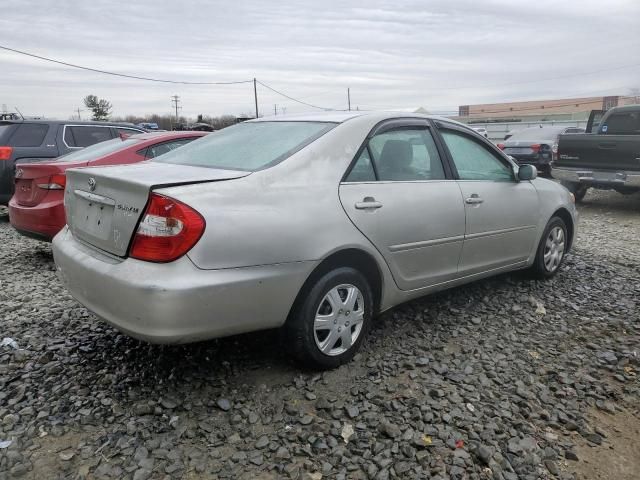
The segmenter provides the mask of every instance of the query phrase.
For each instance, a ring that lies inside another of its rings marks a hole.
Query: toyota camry
[[[537,177],[535,167],[517,164],[481,135],[452,120],[416,114],[343,112],[258,119],[226,128],[152,160],[132,165],[68,170],[65,195],[67,225],[54,239],[53,246],[58,272],[73,296],[98,316],[128,335],[153,343],[184,343],[263,329],[282,328],[284,347],[296,358],[316,368],[333,368],[353,358],[378,314],[407,300],[502,272],[524,269],[541,278],[555,276],[576,234],[576,212],[572,196],[563,186]]]

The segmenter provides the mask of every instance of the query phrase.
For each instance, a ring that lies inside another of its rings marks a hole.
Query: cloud
[[[638,85],[640,57],[632,54],[640,45],[635,22],[640,16],[640,3],[633,1],[472,1],[372,0],[366,3],[326,0],[322,2],[300,1],[178,2],[163,0],[134,2],[5,0],[0,25],[0,44],[81,65],[135,75],[190,81],[224,81],[256,78],[289,95],[320,106],[346,108],[346,88],[351,87],[352,105],[362,108],[407,108],[423,106],[430,110],[456,110],[458,104],[623,93]],[[191,86],[159,84],[118,78],[63,67],[0,50],[0,103],[18,107],[25,113],[67,118],[89,93],[111,100],[116,115],[170,112],[170,95],[181,95],[184,115],[253,112],[253,85]],[[272,112],[274,103],[292,113],[310,109],[258,86],[261,111]],[[607,71],[607,67],[626,66],[630,67]],[[571,76],[599,70],[603,72]]]

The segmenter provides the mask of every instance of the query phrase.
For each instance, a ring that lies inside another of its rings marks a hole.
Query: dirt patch
[[[576,452],[580,461],[575,463],[570,462],[569,469],[576,474],[576,479],[595,480],[637,480],[640,476],[640,417],[627,411],[622,411],[612,415],[594,409],[590,414],[590,425],[597,428],[608,436],[601,446],[593,446],[583,439],[578,440],[576,446]]]

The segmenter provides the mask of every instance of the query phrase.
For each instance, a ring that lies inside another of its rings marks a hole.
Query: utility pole
[[[253,79],[254,89],[255,109],[255,116],[256,120],[259,116],[258,105],[257,88],[256,83],[256,78]]]
[[[274,104],[274,115],[278,116],[277,115],[277,104]]]
[[[81,119],[81,115],[80,113],[81,111],[79,107],[77,109],[78,118],[79,122]]]
[[[178,112],[180,99],[178,95],[173,95],[175,96],[171,96],[171,100],[172,104],[175,106],[175,110],[176,126],[179,122],[179,116]]]
[[[347,91],[348,106],[348,110],[351,111],[350,93],[350,88],[348,88]]]

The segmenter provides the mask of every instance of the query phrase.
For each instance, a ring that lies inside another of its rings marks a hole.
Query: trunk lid
[[[640,136],[632,135],[571,134],[560,135],[558,147],[558,157],[554,166],[591,169],[612,170],[631,170],[636,171],[640,170]]]
[[[15,200],[19,205],[31,207],[40,203],[47,194],[48,190],[37,186],[40,184],[49,184],[49,179],[52,175],[62,173],[64,170],[51,163],[33,163],[31,164],[19,164],[16,166],[15,181]]]
[[[150,191],[159,188],[188,184],[229,180],[248,176],[250,172],[150,162],[144,162],[138,164],[67,170],[67,185],[65,191],[65,207],[68,225],[73,235],[83,241],[109,253],[122,257],[126,256],[130,242],[146,206]]]

